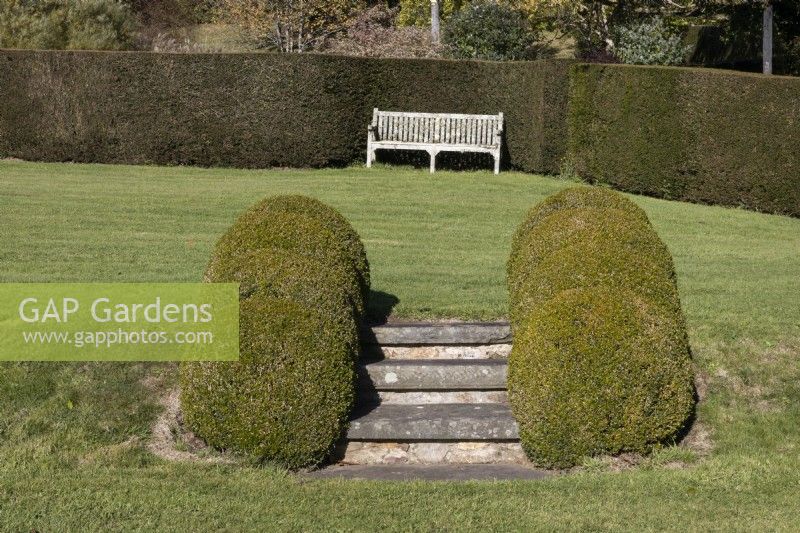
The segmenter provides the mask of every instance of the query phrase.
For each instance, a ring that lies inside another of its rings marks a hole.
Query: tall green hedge
[[[800,79],[704,69],[585,64],[565,60],[506,62],[360,58],[310,54],[181,54],[0,50],[0,157],[18,157],[27,160],[249,167],[309,167],[342,166],[365,159],[366,131],[373,109],[505,114],[504,166],[530,172],[557,174],[566,158],[582,177],[626,191],[695,202],[736,206],[800,217]]]
[[[361,240],[347,221],[337,211],[314,199],[298,196],[275,196],[260,202],[244,213],[217,243],[205,275],[206,282],[238,282],[240,286],[240,360],[235,362],[185,362],[181,367],[181,406],[187,425],[212,446],[272,461],[293,469],[323,462],[344,430],[354,399],[354,365],[359,349],[358,326],[364,306],[363,297],[369,289],[368,265]]]
[[[692,202],[737,206],[768,212],[800,216],[800,103],[800,79],[703,69],[628,66],[620,65],[575,65],[572,70],[569,119],[569,156],[582,177],[627,191]]]
[[[315,167],[345,165],[365,158],[366,132],[373,108],[439,112],[506,113],[506,165],[528,171],[557,172],[566,146],[566,105],[569,63],[558,61],[498,63],[433,60],[358,58],[308,54],[176,54],[35,51],[0,50],[0,155],[32,160],[251,167]]]
[[[646,451],[675,437],[691,413],[694,402],[690,353],[670,254],[641,210],[617,192],[583,187],[562,191],[531,210],[517,232],[508,266],[511,318],[515,339],[509,362],[509,399],[519,427],[522,446],[533,462],[545,466],[569,468],[586,456]]]

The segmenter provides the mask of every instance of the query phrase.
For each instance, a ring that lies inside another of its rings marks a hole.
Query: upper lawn
[[[596,460],[582,473],[539,482],[489,483],[392,483],[304,481],[268,468],[165,463],[144,450],[161,394],[174,382],[174,366],[153,364],[0,364],[0,530],[259,529],[524,529],[729,530],[796,529],[800,483],[800,303],[800,220],[631,196],[648,214],[674,255],[703,397],[697,419],[710,436],[714,450],[706,458],[680,448],[666,448],[641,468],[611,474]],[[261,171],[0,162],[0,281],[198,281],[214,242],[241,211],[265,195],[286,192],[310,194],[342,210],[363,237],[371,263],[375,310],[395,298],[394,317],[500,318],[506,315],[505,266],[511,234],[529,206],[571,183],[517,173],[436,173],[406,169],[277,170]],[[666,468],[676,460],[690,463],[687,469]]]
[[[336,207],[352,222],[364,241],[372,268],[373,292],[395,296],[394,317],[500,318],[506,316],[505,266],[514,229],[531,206],[553,192],[574,184],[522,173],[429,173],[406,169],[275,170],[267,171],[0,162],[0,213],[4,235],[0,258],[0,281],[199,281],[213,244],[240,212],[267,194],[296,193],[312,195]],[[800,307],[791,296],[800,290],[800,220],[736,210],[630,196],[645,209],[675,257],[682,301],[694,334],[717,340],[733,340],[743,336],[773,341],[800,333]],[[382,303],[393,299],[377,294],[373,300]]]

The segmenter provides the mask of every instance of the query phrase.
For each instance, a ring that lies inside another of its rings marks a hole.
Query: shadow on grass
[[[366,323],[370,325],[378,325],[386,323],[394,307],[399,303],[399,299],[394,295],[380,291],[371,290],[369,296],[367,307]]]

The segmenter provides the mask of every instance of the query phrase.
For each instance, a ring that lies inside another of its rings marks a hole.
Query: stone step
[[[362,329],[362,343],[367,344],[377,344],[385,346],[459,345],[480,345],[507,344],[511,342],[511,330],[508,322],[452,322],[408,323],[399,322],[376,326]]]
[[[361,409],[352,417],[346,440],[355,441],[381,441],[398,442],[423,441],[513,441],[518,439],[518,431],[516,423],[507,404],[450,404],[394,405],[386,404]]]
[[[435,465],[381,464],[379,465],[336,465],[306,473],[301,475],[315,479],[352,479],[398,481],[412,481],[416,480],[437,481],[472,481],[481,480],[485,481],[516,480],[534,480],[543,479],[554,474],[554,472],[534,468],[530,466],[514,464],[463,464],[459,465],[445,464]]]
[[[508,403],[507,391],[501,390],[487,390],[473,391],[469,390],[457,391],[381,391],[361,388],[358,392],[358,401],[360,405],[391,404],[402,404],[406,405],[419,404],[445,404],[468,403],[478,404],[483,403],[498,403],[503,404]]]
[[[383,346],[375,344],[366,344],[362,346],[362,359],[367,360],[398,359],[506,359],[511,352],[512,344],[507,344],[459,345],[431,345],[409,346]]]
[[[529,463],[519,442],[489,442],[485,441],[449,442],[403,442],[349,441],[338,445],[333,456],[334,460],[344,464],[524,464]]]
[[[360,388],[368,390],[385,391],[446,391],[469,390],[506,390],[507,366],[506,360],[384,360],[359,365]]]

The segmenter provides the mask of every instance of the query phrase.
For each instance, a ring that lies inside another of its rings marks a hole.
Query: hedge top
[[[550,196],[530,209],[526,215],[523,223],[519,225],[515,233],[512,246],[516,246],[516,243],[544,218],[560,210],[588,207],[593,208],[607,208],[618,209],[647,220],[647,214],[633,202],[612,190],[599,187],[570,187]]]
[[[513,245],[507,268],[509,289],[513,292],[521,285],[532,271],[536,267],[551,254],[563,248],[577,244],[583,241],[592,241],[610,246],[622,247],[639,252],[644,250],[655,256],[664,256],[664,246],[647,221],[636,211],[590,207],[581,207],[555,211],[541,219],[526,232],[520,230]]]
[[[229,272],[252,260],[251,254],[257,250],[282,250],[319,261],[344,276],[355,276],[355,283],[350,296],[358,314],[363,312],[369,291],[369,269],[363,246],[356,232],[332,210],[314,200],[305,200],[292,196],[276,196],[260,202],[240,216],[218,242],[207,272],[208,277],[218,280],[217,270]]]

